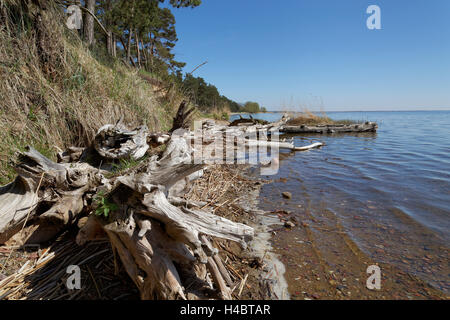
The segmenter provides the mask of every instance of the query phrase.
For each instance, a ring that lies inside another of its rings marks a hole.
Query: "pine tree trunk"
[[[140,42],[137,30],[135,30],[135,39],[137,54],[137,64],[140,69],[141,67],[141,59],[140,48],[139,46]]]
[[[84,36],[86,41],[89,46],[92,46],[94,43],[94,19],[91,15],[87,13],[85,16],[84,32]],[[86,0],[86,9],[93,13],[95,13],[95,5],[96,1],[94,0]]]
[[[142,51],[142,56],[144,61],[144,65],[146,69],[147,71],[148,69],[148,54],[147,50],[146,50],[143,42],[141,38],[140,40]]]
[[[112,33],[110,30],[107,36],[107,50],[110,55],[113,55],[112,40]]]
[[[128,48],[126,43],[124,39],[121,37],[119,37],[119,41],[120,41],[124,49],[124,51],[128,52]]]
[[[133,29],[129,28],[128,40],[127,45],[127,61],[131,61],[131,44],[132,34],[132,30]]]
[[[154,55],[154,44],[152,39],[151,38],[151,34],[150,37],[150,53],[149,51],[150,55],[150,60],[151,68],[152,72],[153,70],[154,64],[153,66],[154,59],[153,61]]]
[[[116,38],[114,34],[112,34],[112,54],[115,59],[117,57],[117,53],[116,49],[117,47],[117,42]]]

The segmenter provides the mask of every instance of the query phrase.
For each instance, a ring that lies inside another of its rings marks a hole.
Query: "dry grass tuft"
[[[78,246],[72,237],[66,235],[49,247],[27,253],[23,251],[14,251],[15,256],[11,258],[8,266],[10,270],[4,270],[7,276],[0,280],[0,300],[94,300],[99,299],[116,300],[139,299],[139,294],[134,284],[128,276],[120,263],[116,261],[110,245],[108,241],[99,241],[91,242],[82,247]],[[66,285],[67,279],[71,274],[66,273],[69,265],[76,265],[80,267],[81,277],[81,290],[69,290]],[[8,248],[0,246],[0,258],[8,256]],[[12,268],[12,263],[19,264],[17,268]]]
[[[290,115],[292,119],[287,122],[287,125],[321,125],[344,124],[350,124],[355,123],[355,121],[349,120],[334,120],[330,118],[323,112],[317,114],[307,110],[303,111],[303,112]]]

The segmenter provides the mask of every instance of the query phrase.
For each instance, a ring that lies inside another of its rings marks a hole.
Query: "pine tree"
[[[85,16],[83,30],[84,28],[84,36],[86,41],[89,46],[92,46],[94,42],[94,19],[92,15],[86,12]],[[96,1],[94,0],[86,0],[85,2],[85,6],[87,10],[93,14],[95,14],[95,9]]]

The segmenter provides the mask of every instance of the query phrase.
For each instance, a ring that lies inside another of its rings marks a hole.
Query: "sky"
[[[450,0],[278,0],[203,0],[200,7],[173,9],[179,41],[174,51],[179,61],[188,62],[184,72],[189,72],[204,61],[209,62],[193,73],[217,87],[222,94],[238,102],[256,101],[269,110],[299,110],[303,109],[332,111],[387,110],[431,110],[450,109]],[[368,30],[366,23],[371,14],[365,13],[369,5],[378,5],[381,13],[381,30]]]

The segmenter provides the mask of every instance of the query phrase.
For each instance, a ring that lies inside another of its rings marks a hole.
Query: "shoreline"
[[[281,256],[281,260],[286,266],[286,275],[289,285],[289,291],[293,300],[329,299],[338,300],[424,300],[431,299],[446,300],[450,297],[413,274],[406,272],[388,263],[379,263],[367,255],[354,244],[348,235],[324,231],[318,234],[313,233],[314,228],[305,224],[294,230],[278,230],[271,241],[276,253]],[[370,275],[366,271],[369,265],[378,265],[381,270],[381,290],[369,290],[365,284]],[[324,242],[333,247],[324,250]],[[326,242],[317,238],[321,237],[326,238]]]
[[[290,228],[274,226],[272,232],[271,244],[275,253],[279,255],[281,261],[286,267],[285,277],[289,285],[288,289],[292,300],[320,300],[324,299],[343,300],[363,300],[367,299],[376,300],[396,300],[435,299],[444,300],[450,298],[448,294],[419,277],[392,264],[384,262],[375,256],[372,256],[359,247],[352,237],[350,232],[344,228],[337,217],[325,210],[312,211],[302,206],[292,210],[283,210],[282,206],[275,208],[272,204],[284,201],[281,194],[270,192],[264,194],[260,201],[269,205],[263,205],[264,210],[273,209],[280,222],[294,221],[294,225]],[[381,270],[381,290],[368,290],[366,282],[369,276],[366,269],[372,265],[378,265]],[[383,254],[387,248],[377,248],[377,253]]]
[[[247,250],[236,250],[242,259],[255,259],[262,264],[262,268],[254,268],[247,264],[235,264],[236,268],[240,267],[243,274],[250,274],[248,281],[251,287],[243,291],[243,299],[255,299],[247,291],[256,287],[265,293],[257,298],[264,299],[299,300],[320,300],[324,299],[351,300],[379,299],[383,300],[450,299],[447,295],[419,278],[388,263],[377,263],[360,249],[347,233],[342,231],[331,232],[317,221],[311,221],[310,214],[295,214],[281,210],[267,211],[259,208],[260,202],[267,199],[262,199],[261,190],[264,185],[274,183],[252,175],[247,168],[232,167],[228,168],[243,178],[236,183],[243,183],[242,193],[246,195],[235,203],[243,209],[240,215],[234,221],[247,224],[255,228],[255,238],[249,242]],[[369,290],[366,286],[367,275],[366,270],[369,265],[379,265],[382,271],[382,290]],[[235,199],[237,195],[227,192],[222,200]],[[287,226],[286,221],[293,221],[295,225]],[[328,246],[332,251],[323,250],[324,246]],[[273,196],[281,199],[281,194]]]
[[[286,300],[290,299],[287,282],[284,277],[285,267],[272,247],[271,242],[273,225],[282,225],[275,216],[258,208],[260,197],[260,190],[264,184],[269,182],[253,176],[249,173],[249,165],[214,165],[205,169],[205,175],[198,180],[210,180],[209,174],[225,176],[223,183],[222,194],[215,202],[220,206],[211,205],[217,215],[224,217],[233,221],[246,224],[254,228],[255,234],[254,238],[247,243],[247,248],[241,248],[235,243],[227,241],[218,241],[223,250],[219,252],[223,261],[232,261],[230,269],[238,271],[241,281],[246,280],[242,295],[233,297],[237,300]],[[231,178],[233,186],[239,186],[235,189],[226,187]],[[224,170],[229,172],[225,175],[220,172]],[[233,255],[239,259],[233,261]],[[223,204],[232,203],[228,207]],[[202,201],[208,201],[207,197]]]
[[[230,220],[251,226],[255,229],[255,236],[246,249],[231,241],[214,239],[213,243],[232,278],[231,293],[236,300],[287,299],[449,299],[443,292],[437,290],[418,278],[391,265],[383,263],[379,264],[383,270],[383,291],[369,291],[366,287],[366,270],[369,265],[378,264],[352,240],[349,232],[344,231],[337,217],[320,212],[313,216],[308,210],[301,209],[294,212],[280,210],[284,203],[291,200],[282,198],[281,192],[272,192],[269,197],[270,206],[261,209],[260,203],[269,200],[261,195],[263,185],[275,183],[274,181],[265,181],[258,175],[253,174],[254,167],[247,165],[212,165],[205,168],[202,176],[188,184],[189,188],[184,198],[189,201],[206,203],[203,207],[215,214]],[[74,242],[73,235],[79,230],[75,227],[65,233],[66,240]],[[76,247],[72,251],[83,256],[84,247]],[[96,291],[79,296],[85,299],[96,296]],[[4,248],[0,246],[0,263]],[[94,279],[88,265],[88,276]],[[91,269],[102,263],[96,261],[97,265],[90,265]],[[104,255],[110,259],[111,251]],[[92,288],[98,289],[94,280]],[[327,225],[322,219],[332,223]],[[16,270],[23,268],[20,264]],[[192,299],[197,299],[193,294]]]
[[[269,213],[258,208],[261,184],[260,187],[249,192],[247,202],[241,202],[240,204],[244,210],[251,212],[255,217],[255,221],[251,225],[255,230],[256,237],[249,243],[249,249],[252,255],[260,259],[266,267],[261,274],[261,281],[265,281],[270,286],[274,296],[273,298],[283,300],[290,300],[290,295],[288,291],[288,284],[284,276],[286,271],[285,265],[281,262],[279,254],[275,253],[271,243],[272,235],[272,230],[271,226],[280,226],[284,224],[279,221],[276,216]]]
[[[246,168],[232,166],[227,168],[221,167],[206,168],[205,177],[199,178],[204,182],[217,175],[228,176],[225,181],[232,181],[236,189],[229,188],[224,185],[216,191],[222,195],[210,207],[219,215],[255,227],[255,236],[248,244],[246,249],[240,248],[238,244],[225,240],[214,240],[219,253],[235,282],[233,296],[234,300],[249,300],[280,299],[285,300],[352,299],[449,299],[446,295],[418,278],[388,264],[379,264],[383,272],[382,291],[370,291],[365,286],[367,266],[374,262],[357,247],[346,234],[324,231],[314,235],[322,226],[311,221],[307,215],[301,216],[281,211],[270,212],[259,209],[258,205],[262,201],[260,192],[264,184],[273,183],[251,176]],[[40,271],[36,270],[26,281],[32,284],[41,278],[40,274],[57,273],[64,271],[57,268],[63,260],[68,258],[67,254],[78,257],[70,263],[91,259],[82,269],[82,275],[86,288],[78,293],[66,297],[63,293],[66,289],[62,283],[56,284],[43,292],[41,299],[62,298],[96,300],[105,295],[104,290],[113,283],[99,281],[103,276],[115,282],[115,289],[107,294],[115,295],[117,300],[138,300],[139,295],[134,285],[122,266],[119,274],[115,275],[115,262],[108,242],[102,241],[89,243],[87,247],[78,247],[73,239],[78,230],[69,230],[52,247],[54,252],[64,252],[63,248],[70,248],[67,253],[59,255]],[[28,251],[16,256],[10,261],[16,273],[27,261],[38,258]],[[17,290],[3,298],[12,299],[27,298],[28,293]],[[324,244],[323,239],[334,247],[335,254],[325,254],[321,248]],[[294,221],[297,226],[290,228],[285,226],[285,221]],[[8,254],[2,252],[0,246],[0,258],[4,258]],[[94,258],[96,252],[104,252]],[[233,217],[229,216],[230,212],[234,212]]]

